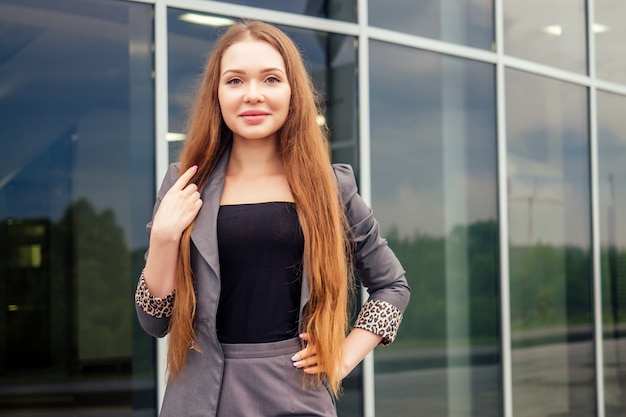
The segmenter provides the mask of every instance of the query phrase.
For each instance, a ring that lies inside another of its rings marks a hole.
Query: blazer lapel
[[[216,166],[207,184],[202,192],[202,196],[203,204],[197,216],[195,225],[190,237],[198,251],[220,280],[219,256],[217,238],[217,218],[222,194],[224,186],[225,173],[230,153],[230,148],[224,154]],[[308,278],[305,271],[303,275],[301,292],[300,297],[300,331],[304,330],[304,323],[302,319],[304,311],[303,310],[309,299],[310,293]]]
[[[195,225],[191,234],[191,238],[198,251],[215,273],[218,278],[220,277],[219,264],[219,258],[217,238],[217,219],[222,193],[224,187],[225,173],[230,153],[229,148],[220,159],[217,164],[208,182],[202,191],[201,196],[203,204],[197,216]]]

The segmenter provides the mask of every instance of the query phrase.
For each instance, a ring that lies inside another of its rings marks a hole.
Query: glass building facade
[[[555,417],[626,416],[626,85],[626,2],[619,0],[325,0],[231,0],[0,0],[0,416],[157,416],[164,385],[166,343],[143,334],[134,315],[133,294],[147,245],[146,230],[157,188],[169,162],[176,160],[184,137],[186,114],[208,53],[217,37],[234,21],[253,17],[280,26],[298,43],[317,88],[324,94],[333,161],[353,164],[363,198],[372,206],[384,234],[406,269],[413,295],[395,344],[375,350],[345,381],[339,416]]]

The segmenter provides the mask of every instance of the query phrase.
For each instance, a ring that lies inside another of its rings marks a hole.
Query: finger
[[[317,357],[315,356],[310,356],[310,357],[297,361],[293,363],[294,367],[299,368],[307,368],[315,366],[317,366]]]
[[[202,199],[200,198],[200,194],[199,192],[195,192],[192,196],[192,207],[193,211],[196,215],[200,209],[203,203]]]
[[[196,172],[198,168],[198,165],[194,165],[188,169],[180,176],[176,182],[175,182],[173,187],[175,187],[181,190],[185,188],[185,187]]]
[[[292,362],[293,361],[297,361],[305,358],[311,355],[310,354],[308,351],[308,347],[299,351],[291,357]]]
[[[185,200],[189,199],[191,201],[200,198],[200,191],[198,191],[198,187],[195,183],[190,183],[178,193],[179,197]],[[176,190],[173,191],[176,192]]]
[[[304,372],[308,374],[314,374],[321,373],[322,371],[322,369],[318,366],[314,366],[312,367],[308,367],[303,369],[303,373]]]

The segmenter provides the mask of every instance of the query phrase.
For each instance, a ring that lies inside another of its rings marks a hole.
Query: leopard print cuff
[[[379,344],[386,346],[392,343],[396,336],[400,324],[402,320],[403,314],[398,308],[387,302],[379,300],[374,300],[370,299],[362,306],[354,326],[356,328],[360,328],[384,337]]]
[[[143,311],[147,313],[147,314],[156,318],[169,318],[172,314],[175,295],[175,291],[174,291],[163,298],[153,296],[146,285],[143,270],[142,272],[137,287],[135,295],[135,301],[137,305],[141,307]]]

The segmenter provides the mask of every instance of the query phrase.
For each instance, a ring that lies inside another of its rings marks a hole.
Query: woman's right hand
[[[152,223],[151,238],[157,238],[165,240],[174,241],[179,240],[183,232],[191,223],[195,218],[202,205],[201,195],[197,187],[194,183],[188,183],[198,169],[196,164],[184,172],[168,191],[164,196],[156,213]]]

